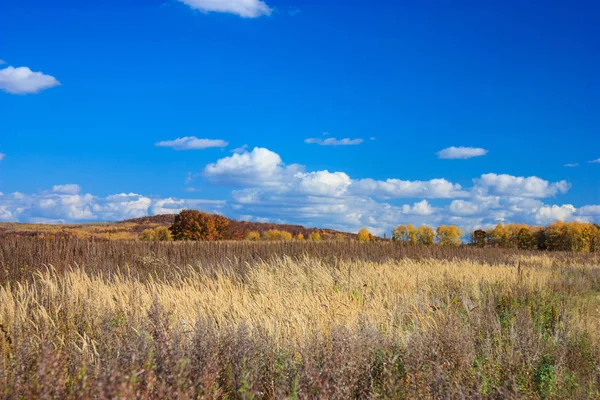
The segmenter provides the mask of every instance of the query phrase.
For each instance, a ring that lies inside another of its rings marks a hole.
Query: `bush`
[[[322,239],[320,233],[316,231],[312,231],[309,237],[309,240],[317,242],[320,242]]]
[[[146,241],[152,241],[156,240],[156,231],[153,229],[146,229],[141,233],[140,238],[141,240]]]
[[[373,240],[373,235],[365,228],[361,228],[363,229],[360,229],[357,235],[357,240],[361,242],[369,242]]]
[[[246,240],[253,241],[259,241],[261,238],[260,232],[252,231],[246,235]]]
[[[288,232],[275,229],[271,229],[263,233],[263,240],[282,241],[280,240],[288,241],[292,240],[292,234]]]

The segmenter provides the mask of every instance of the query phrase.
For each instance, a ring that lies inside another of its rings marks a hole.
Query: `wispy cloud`
[[[262,16],[270,16],[273,10],[263,1],[259,0],[178,0],[192,8],[206,13],[211,12],[231,13],[246,18],[254,18]]]
[[[569,164],[565,164],[564,167],[578,167],[579,165],[579,163],[567,163]]]
[[[249,145],[245,144],[241,146],[230,151],[233,153],[239,154],[242,153],[246,152],[247,148],[248,150],[248,146]]]
[[[39,72],[34,72],[27,67],[19,67],[17,68],[10,66],[0,70],[0,89],[12,94],[28,94],[37,93],[43,90],[51,88],[60,85],[60,82],[52,76]]]
[[[0,161],[2,161],[5,157],[6,155],[4,153],[0,153]]]
[[[480,156],[485,156],[488,152],[488,150],[482,148],[466,147],[457,147],[453,146],[439,151],[437,154],[439,159],[467,159]]]
[[[222,148],[228,146],[228,142],[223,140],[215,139],[200,139],[193,136],[187,137],[178,138],[174,140],[163,141],[156,143],[156,146],[161,147],[169,147],[175,150],[198,150],[210,148]]]
[[[6,63],[5,61],[0,59],[0,65],[2,65]]]
[[[588,162],[591,163],[600,163],[600,158],[598,158],[598,159],[590,161]]]
[[[79,185],[75,184],[65,184],[63,185],[57,185],[53,186],[52,191],[53,193],[62,194],[76,195],[80,193],[81,189]]]
[[[327,138],[308,138],[303,141],[307,144],[316,144],[322,146],[340,146],[357,145],[362,144],[364,140],[360,138],[355,139],[343,138],[345,139]]]

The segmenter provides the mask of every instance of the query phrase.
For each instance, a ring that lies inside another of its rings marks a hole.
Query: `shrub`
[[[246,235],[246,240],[253,241],[259,241],[261,238],[260,232],[252,231]]]
[[[160,241],[172,241],[173,239],[171,232],[167,227],[162,227],[162,226],[154,229],[156,239]]]
[[[322,239],[320,233],[316,231],[312,231],[309,237],[309,240],[317,242],[320,242]]]
[[[146,229],[141,233],[140,238],[141,240],[146,241],[152,241],[156,240],[156,231],[153,229]]]
[[[361,228],[358,233],[357,236],[357,240],[361,242],[369,242],[373,240],[373,237],[371,233],[365,228]]]
[[[266,240],[278,241],[283,240],[287,241],[292,240],[292,234],[288,232],[275,229],[270,229],[272,230],[265,231],[263,234],[263,239]]]

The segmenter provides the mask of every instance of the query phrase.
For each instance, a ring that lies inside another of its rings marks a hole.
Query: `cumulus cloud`
[[[214,182],[230,184],[231,183],[237,183],[243,185],[259,185],[274,184],[278,185],[282,184],[283,176],[288,168],[284,168],[283,162],[278,154],[267,149],[256,147],[252,151],[242,153],[219,159],[216,163],[212,163],[206,166],[203,175]]]
[[[346,192],[352,181],[348,175],[342,172],[335,172],[331,173],[327,170],[321,171],[306,173],[298,173],[293,177],[299,181],[298,186],[297,186],[300,192],[316,195],[331,196],[341,196]]]
[[[194,9],[204,12],[214,12],[231,13],[246,18],[254,18],[262,16],[270,16],[273,10],[264,2],[260,0],[178,0],[181,2],[189,6]]]
[[[316,144],[322,146],[340,146],[357,145],[362,144],[364,140],[360,138],[355,139],[343,138],[345,139],[327,138],[308,138],[303,141],[307,144]]]
[[[161,141],[155,144],[159,147],[169,147],[175,150],[198,150],[210,148],[220,148],[228,146],[228,142],[223,140],[213,139],[200,139],[193,136],[189,137],[184,137],[173,140]]]
[[[197,208],[212,212],[218,212],[226,203],[222,201],[193,199],[157,199],[134,193],[124,193],[101,197],[90,194],[82,194],[78,185],[56,185],[50,190],[28,195],[20,193],[0,194],[0,221],[59,223],[68,223],[98,221],[114,221],[166,213],[176,213],[186,208]]]
[[[361,195],[370,195],[385,198],[444,198],[467,197],[469,192],[462,190],[461,185],[450,182],[445,179],[434,179],[427,181],[410,181],[395,179],[388,179],[384,181],[367,178],[359,180],[353,182],[351,190],[354,194]]]
[[[427,200],[421,200],[423,201],[413,203],[413,206],[407,205],[402,205],[402,213],[410,215],[430,215],[436,212],[436,209],[429,204]]]
[[[37,93],[43,90],[51,88],[60,85],[60,82],[52,76],[44,74],[41,72],[34,72],[27,67],[19,67],[17,68],[10,66],[0,70],[0,89],[12,94],[28,94]]]
[[[439,159],[467,159],[480,156],[485,156],[488,152],[488,150],[482,148],[466,147],[456,147],[452,146],[444,149],[437,153]]]
[[[480,194],[485,193],[495,195],[541,198],[553,196],[559,193],[565,193],[570,189],[570,184],[564,180],[552,183],[548,181],[535,176],[527,177],[518,177],[505,174],[500,174],[491,173],[481,175],[481,177],[473,180],[475,184],[475,190]]]
[[[57,185],[53,186],[52,191],[54,193],[75,195],[80,193],[81,189],[79,185],[75,184],[67,184],[63,185]]]
[[[448,208],[450,212],[454,215],[461,216],[470,216],[478,214],[480,211],[479,205],[474,202],[465,200],[455,200],[450,203]]]
[[[553,222],[559,220],[563,221],[567,221],[571,220],[571,217],[575,214],[577,210],[573,205],[568,204],[560,206],[556,205],[548,206],[543,206],[538,209],[535,214],[535,219],[538,224],[545,225]]]

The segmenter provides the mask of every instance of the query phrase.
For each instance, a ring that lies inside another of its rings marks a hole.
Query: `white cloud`
[[[63,185],[57,185],[53,186],[52,191],[53,193],[64,194],[68,194],[75,195],[80,193],[81,189],[79,185],[75,184],[67,184]]]
[[[567,163],[569,164],[565,164],[564,167],[577,167],[580,165],[577,163]]]
[[[3,60],[0,60],[0,65],[6,64],[7,63]]]
[[[26,94],[37,93],[43,90],[51,88],[60,85],[60,82],[52,76],[44,74],[40,72],[33,72],[27,67],[23,67],[15,68],[10,66],[0,70],[0,89],[12,94]]]
[[[346,192],[352,181],[348,175],[342,172],[335,172],[331,173],[327,170],[321,171],[306,173],[296,173],[295,178],[299,180],[298,188],[300,192],[314,195],[333,196],[338,196],[342,195]]]
[[[227,142],[223,140],[213,139],[199,139],[193,136],[187,137],[178,138],[174,140],[163,141],[156,143],[156,146],[161,147],[169,147],[175,150],[197,150],[211,148],[220,148],[228,146]]]
[[[264,2],[260,0],[178,0],[194,9],[204,12],[214,12],[231,13],[246,18],[256,18],[264,15],[269,16],[273,10]]]
[[[326,139],[320,138],[308,138],[303,141],[307,144],[316,144],[322,146],[340,146],[357,145],[362,144],[364,140],[359,138],[355,139],[343,138],[345,139],[327,138]]]
[[[5,157],[6,155],[4,153],[0,153],[0,161],[2,161]]]
[[[78,185],[57,185],[50,190],[30,195],[19,193],[0,195],[0,221],[59,223],[67,223],[97,221],[114,221],[166,213],[176,213],[185,208],[196,208],[212,212],[216,212],[223,208],[226,202],[221,201],[193,199],[154,199],[134,193],[124,193],[101,197],[94,196],[90,194],[80,194]]]
[[[535,219],[538,224],[545,225],[557,221],[557,220],[566,221],[570,220],[572,216],[576,213],[576,209],[573,205],[567,204],[568,205],[556,206],[558,205],[547,206],[543,206],[538,209],[535,214]]]
[[[249,146],[246,144],[243,145],[237,148],[235,148],[230,152],[238,154],[246,152]]]
[[[407,181],[396,179],[388,179],[385,181],[379,181],[368,178],[359,180],[353,182],[351,190],[354,194],[361,195],[368,195],[377,196],[383,198],[444,198],[467,197],[469,193],[462,190],[461,185],[450,182],[445,179],[434,179],[427,181]]]
[[[578,209],[578,215],[583,216],[591,216],[600,217],[600,205],[588,205],[582,207]]]
[[[471,201],[459,200],[455,200],[450,203],[449,210],[453,215],[462,216],[469,216],[476,215],[480,210],[479,205]]]
[[[419,202],[415,202],[412,207],[408,205],[402,206],[402,211],[404,214],[423,215],[430,215],[436,212],[436,209],[429,204],[427,200],[423,200]]]
[[[439,159],[467,159],[480,156],[485,156],[488,152],[488,150],[482,148],[466,147],[456,147],[452,146],[452,147],[447,148],[440,151],[437,154]]]
[[[600,158],[598,158],[598,159],[590,161],[588,162],[591,163],[600,163]]]
[[[473,180],[475,184],[474,190],[481,194],[487,194],[505,196],[511,196],[526,197],[541,198],[553,196],[559,193],[565,193],[570,189],[570,184],[564,180],[552,183],[548,181],[534,176],[528,177],[517,177],[505,174],[500,174],[491,173],[481,175],[481,177]]]

